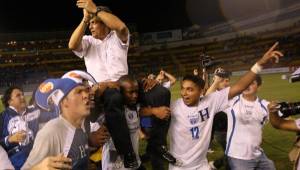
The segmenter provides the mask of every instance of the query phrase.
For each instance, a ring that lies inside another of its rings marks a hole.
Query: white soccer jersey
[[[185,105],[182,98],[177,100],[171,104],[171,123],[169,128],[170,142],[170,151],[173,156],[183,162],[183,167],[177,167],[170,164],[169,167],[170,170],[197,170],[205,170],[209,169],[206,157],[211,135],[213,120],[215,113],[219,112],[225,109],[228,105],[228,98],[229,88],[212,93],[209,95],[205,96],[199,101],[198,105],[193,107],[189,107]]]
[[[102,155],[102,169],[104,170],[132,170],[125,168],[123,163],[120,157],[117,153],[114,145],[112,139],[111,139],[103,146]],[[140,122],[138,114],[139,109],[135,110],[130,110],[129,108],[125,107],[125,112],[127,123],[130,133],[130,135],[134,151],[135,152],[138,163],[139,166],[141,163],[138,152],[139,140],[139,136]],[[135,168],[131,169],[135,169],[137,168]]]
[[[228,120],[227,139],[227,145],[226,149],[225,154],[231,157],[239,159],[248,160],[256,158],[261,155],[263,150],[259,147],[262,141],[262,130],[263,126],[268,119],[268,112],[267,107],[268,103],[266,100],[262,100],[258,98],[253,102],[245,100],[241,95],[234,97],[230,102],[230,109],[227,109]]]

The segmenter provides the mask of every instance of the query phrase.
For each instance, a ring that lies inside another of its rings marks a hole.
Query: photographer
[[[273,127],[277,129],[280,129],[289,131],[300,132],[300,120],[299,118],[295,120],[287,120],[281,117],[279,117],[278,112],[280,110],[281,110],[280,113],[284,109],[283,106],[276,102],[272,101],[268,106],[268,107],[270,114],[270,121]],[[294,163],[294,169],[300,170],[299,158],[300,154],[300,141],[298,137],[297,140],[295,143],[294,147],[290,153],[289,152],[289,157],[292,162]],[[289,107],[288,110],[291,111],[296,111],[291,114],[294,114],[299,113],[299,109],[295,109],[297,106],[294,105],[294,107]],[[283,117],[286,117],[287,112],[283,112]]]

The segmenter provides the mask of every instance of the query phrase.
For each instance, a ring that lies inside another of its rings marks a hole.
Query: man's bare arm
[[[270,122],[273,127],[277,129],[287,130],[290,131],[294,131],[299,132],[300,130],[297,126],[295,120],[286,120],[282,118],[281,119],[278,115],[279,106],[277,102],[272,101],[272,102],[269,103],[268,107],[269,113],[270,111],[269,117],[270,115]]]
[[[97,13],[97,6],[95,4],[92,0],[77,0],[77,6],[80,8],[86,9],[89,13],[94,14],[98,13],[97,14],[97,18],[98,16],[104,24],[112,30],[114,30],[116,31],[119,38],[121,39],[123,43],[126,43],[128,41],[128,37],[129,31],[127,27],[124,22],[119,19],[118,17],[111,13],[104,11],[103,10],[99,12]]]
[[[276,42],[263,56],[262,58],[257,61],[255,65],[251,68],[251,71],[249,71],[238,80],[230,89],[228,99],[230,99],[239,94],[244,90],[255,80],[256,76],[268,63],[273,62],[278,62],[280,57],[283,57],[283,54],[279,51],[277,51],[274,49],[278,46],[278,42]]]
[[[69,49],[72,50],[81,51],[82,49],[81,44],[82,38],[84,35],[85,31],[88,26],[90,18],[90,14],[84,9],[83,11],[84,15],[83,19],[77,27],[72,34],[68,44]]]

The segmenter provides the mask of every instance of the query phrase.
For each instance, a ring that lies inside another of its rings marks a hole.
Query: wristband
[[[100,6],[99,5],[96,9],[95,16],[97,16],[99,12],[100,12],[104,9]]]
[[[251,71],[256,74],[259,74],[262,70],[262,66],[258,65],[260,64],[254,63],[256,64],[251,67]]]

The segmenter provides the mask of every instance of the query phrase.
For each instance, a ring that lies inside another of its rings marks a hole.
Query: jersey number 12
[[[192,135],[192,139],[199,139],[199,129],[196,125],[196,127],[192,127],[190,130]]]

